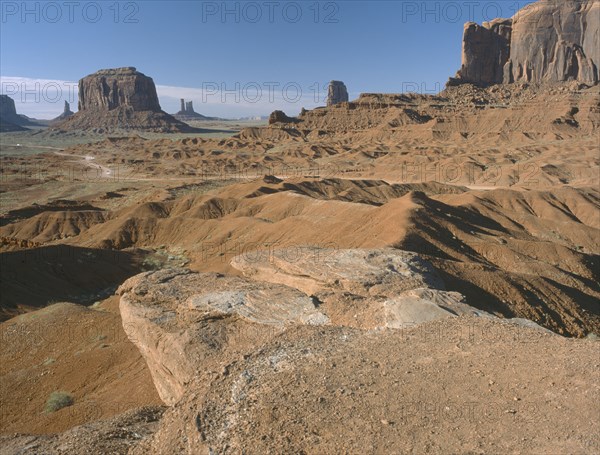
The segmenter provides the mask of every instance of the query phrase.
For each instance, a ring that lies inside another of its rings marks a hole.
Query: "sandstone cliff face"
[[[79,81],[79,112],[59,124],[55,127],[64,130],[94,130],[109,131],[117,129],[163,132],[191,132],[195,130],[162,111],[159,102],[154,82],[151,78],[139,72],[133,67],[112,69],[104,69],[85,77]]]
[[[327,106],[331,106],[343,102],[347,102],[349,99],[347,89],[344,83],[340,81],[331,81],[328,88]]]
[[[598,83],[598,66],[600,62],[600,51],[598,45],[600,33],[600,3],[596,0],[568,0],[559,2],[554,0],[541,0],[522,9],[511,19],[497,19],[481,26],[474,23],[466,23],[463,40],[462,66],[455,78],[451,79],[449,85],[460,83],[472,83],[480,85],[520,82],[560,82],[573,80],[589,84]]]
[[[503,82],[504,67],[509,58],[512,27],[512,20],[499,19],[494,21],[485,23],[481,26],[472,22],[465,24],[463,43],[462,66],[459,75],[461,80],[478,84],[494,84]]]
[[[0,95],[0,118],[8,120],[10,118],[17,115],[14,100],[7,95]]]
[[[19,116],[16,111],[14,100],[7,95],[0,95],[0,132],[21,131],[26,129],[21,126],[28,123],[25,119]]]
[[[559,1],[546,0],[537,2],[522,9],[513,19],[510,57],[505,70],[504,82],[508,83],[522,80],[532,82],[575,80],[589,84],[598,82],[598,66],[600,62],[600,49],[598,42],[600,35],[600,3],[596,0],[567,0]]]
[[[131,107],[135,111],[151,111],[160,112],[161,110],[153,79],[137,71],[134,67],[101,70],[85,77],[79,81],[79,110],[112,110],[121,106]]]

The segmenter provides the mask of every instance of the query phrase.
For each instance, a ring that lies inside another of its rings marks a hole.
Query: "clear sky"
[[[327,82],[333,79],[345,81],[352,99],[364,92],[440,91],[448,78],[459,69],[463,26],[466,21],[480,22],[498,17],[509,17],[531,1],[312,1],[250,1],[230,2],[178,1],[90,2],[86,1],[26,2],[1,0],[0,71],[2,91],[15,99],[18,112],[38,118],[51,118],[61,113],[64,98],[69,100],[69,91],[80,78],[102,68],[133,66],[155,80],[163,110],[171,113],[178,110],[180,97],[193,100],[196,112],[227,117],[266,115],[274,109],[283,109],[294,116],[301,109],[322,105]]]

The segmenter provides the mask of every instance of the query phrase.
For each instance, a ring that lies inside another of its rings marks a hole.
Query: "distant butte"
[[[197,120],[201,121],[216,120],[222,120],[217,117],[211,117],[205,116],[194,111],[193,105],[193,101],[188,101],[186,102],[184,98],[180,98],[180,110],[172,116],[181,121],[188,121]]]
[[[68,118],[74,115],[74,112],[71,111],[69,102],[65,100],[64,105],[63,113],[51,121],[51,123],[57,123],[67,119]]]
[[[346,86],[343,82],[339,81],[330,81],[328,89],[327,106],[330,106],[338,104],[342,102],[349,102],[349,97]]]
[[[54,127],[61,130],[135,130],[157,132],[194,132],[194,129],[163,111],[160,106],[154,82],[151,78],[138,71],[133,66],[115,69],[104,69],[85,77],[79,81],[79,111]]]

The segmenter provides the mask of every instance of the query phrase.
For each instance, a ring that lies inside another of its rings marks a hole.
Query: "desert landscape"
[[[343,81],[331,80],[325,104],[293,116],[279,109],[267,117],[228,119],[206,114],[187,97],[173,116],[162,109],[154,80],[135,67],[103,68],[78,80],[78,109],[66,102],[58,118],[42,121],[19,114],[11,96],[0,95],[0,279],[0,454],[552,454],[600,454],[600,2],[596,0],[537,1],[522,8],[512,17],[464,25],[461,67],[439,93],[363,93],[353,99]]]

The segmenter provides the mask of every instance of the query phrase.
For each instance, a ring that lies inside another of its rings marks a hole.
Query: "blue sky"
[[[362,92],[437,91],[459,67],[463,24],[470,20],[480,22],[500,16],[509,17],[529,1],[369,1],[278,1],[204,2],[200,1],[74,2],[26,2],[1,0],[0,71],[3,92],[15,98],[18,111],[41,119],[59,115],[69,90],[55,97],[49,93],[61,84],[72,84],[82,77],[101,68],[133,66],[155,80],[163,109],[168,112],[178,111],[178,97],[183,96],[194,101],[195,110],[204,114],[231,117],[262,115],[281,108],[290,114],[297,114],[301,107],[310,108],[321,104],[325,93],[323,88],[330,79],[345,81],[352,99]],[[23,95],[22,88],[44,92],[41,96]],[[224,98],[220,88],[230,90]],[[36,86],[36,80],[46,81]]]

